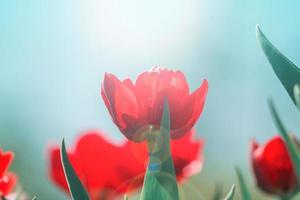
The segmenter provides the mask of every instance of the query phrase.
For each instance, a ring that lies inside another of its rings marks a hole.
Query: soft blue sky
[[[192,89],[198,88],[203,77],[208,79],[210,87],[205,111],[197,124],[198,135],[206,140],[205,156],[207,161],[201,178],[211,185],[216,181],[223,181],[222,174],[231,182],[235,181],[233,166],[238,165],[243,167],[244,173],[249,175],[249,142],[253,137],[263,142],[277,132],[271,120],[266,101],[269,96],[273,97],[284,120],[293,132],[300,132],[299,115],[272,71],[256,41],[255,26],[259,24],[264,32],[278,48],[296,63],[300,63],[299,11],[300,2],[295,1],[263,0],[244,1],[232,0],[223,1],[211,0],[144,0],[94,0],[86,1],[30,0],[24,1],[0,0],[0,139],[2,148],[16,150],[15,168],[26,190],[33,194],[38,193],[41,199],[65,199],[63,195],[49,183],[46,174],[46,151],[48,144],[57,144],[64,136],[70,144],[76,135],[86,129],[102,129],[113,139],[120,141],[124,138],[112,122],[99,94],[104,72],[111,72],[122,78],[129,77],[133,79],[142,71],[147,70],[156,64],[184,71]]]

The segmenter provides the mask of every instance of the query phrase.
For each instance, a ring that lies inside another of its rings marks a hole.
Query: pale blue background
[[[225,1],[209,0],[92,0],[88,1],[28,0],[24,1],[0,0],[0,134],[1,148],[14,150],[16,154],[13,169],[19,173],[21,182],[30,194],[37,194],[42,199],[65,199],[64,195],[50,183],[47,177],[47,147],[51,144],[58,144],[64,136],[70,144],[78,133],[87,129],[100,129],[108,133],[111,138],[120,141],[124,138],[112,122],[99,94],[104,72],[111,72],[122,78],[129,77],[134,79],[142,71],[150,69],[154,64],[184,71],[192,89],[196,89],[204,76],[208,79],[210,87],[205,110],[197,125],[198,135],[205,139],[205,166],[196,186],[206,194],[206,188],[213,188],[215,183],[223,182],[226,189],[235,181],[234,166],[241,166],[250,184],[254,185],[249,168],[249,142],[253,137],[262,142],[271,137],[277,132],[271,120],[266,101],[272,95],[284,121],[293,132],[300,134],[299,115],[283,88],[275,76],[257,43],[255,35],[255,27],[258,23],[267,36],[292,60],[300,66],[300,29],[299,18],[300,2],[296,1],[263,0],[247,1],[229,0]]]

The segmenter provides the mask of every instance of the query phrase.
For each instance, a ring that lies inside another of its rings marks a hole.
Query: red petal
[[[57,148],[53,148],[49,150],[50,159],[50,163],[49,174],[50,178],[59,186],[67,192],[69,191],[68,187],[64,174],[63,168],[61,163],[60,150],[58,147]]]
[[[12,152],[5,152],[5,153],[1,151],[1,148],[0,150],[0,177],[2,177],[5,173],[9,167],[12,161],[14,156]]]
[[[131,80],[127,78],[127,79],[124,80],[123,83],[126,87],[134,93],[135,89],[135,87]]]
[[[10,193],[11,193],[15,186],[17,182],[17,176],[13,173],[7,172],[4,176],[0,178],[0,194],[4,195],[5,196]]]
[[[177,106],[171,106],[173,110],[177,108],[183,104],[177,101],[184,101],[188,96],[189,92],[189,88],[184,76],[182,72],[178,71],[173,71],[165,69],[159,68],[155,68],[154,70],[140,74],[137,79],[135,85],[135,92],[139,103],[142,110],[143,116],[148,119],[149,124],[153,124],[158,125],[160,121],[164,99],[167,98],[171,104],[175,101]]]
[[[176,129],[171,129],[171,134],[172,138],[177,138],[181,137],[184,133],[188,132],[195,124],[201,114],[203,110],[207,93],[208,89],[208,84],[207,80],[204,80],[199,88],[189,97],[189,101],[185,105],[185,111],[181,113],[182,120],[182,124],[184,121],[184,124]]]
[[[259,148],[259,144],[256,142],[257,141],[253,139],[251,143],[251,151],[253,154],[256,150],[257,149]]]
[[[115,174],[116,172],[114,168],[113,168],[115,160],[118,159],[119,152],[117,146],[111,143],[106,139],[105,139],[101,133],[94,131],[95,132],[90,132],[86,134],[78,140],[76,147],[75,155],[77,160],[82,168],[82,172],[85,178],[89,188],[92,189],[96,188],[98,189],[107,186],[109,181],[117,178]]]
[[[185,78],[184,74],[180,71],[174,71],[160,68],[160,69],[154,71],[158,71],[160,74],[159,78],[160,80],[160,86],[159,90],[163,90],[168,88],[172,88],[183,95],[189,95],[189,87]]]
[[[124,134],[124,130],[129,133],[128,127],[126,123],[123,118],[124,114],[130,116],[134,118],[138,118],[139,113],[139,109],[137,101],[134,95],[133,91],[131,91],[132,87],[129,81],[127,80],[123,82],[119,81],[114,75],[109,74],[105,74],[104,82],[103,83],[101,93],[106,106],[108,109],[115,123]],[[125,135],[126,137],[130,137],[130,135]]]
[[[140,74],[137,79],[135,85],[135,94],[139,104],[140,108],[140,114],[148,123],[149,124],[153,124],[153,116],[151,113],[155,112],[154,108],[156,100],[157,89],[158,85],[158,73],[156,72],[145,72],[141,74]]]
[[[117,190],[116,193],[119,194],[123,194],[131,192],[142,186],[143,178],[145,173],[148,160],[148,155],[147,146],[146,142],[137,143],[129,141],[127,141],[123,146],[119,148],[119,155],[114,167],[118,178],[112,185],[115,185]]]
[[[172,140],[171,143],[171,149],[172,155],[174,162],[176,174],[178,179],[181,180],[185,179],[197,173],[202,169],[203,163],[203,151],[204,141],[200,139],[197,140],[193,138],[195,134],[195,129],[192,129],[192,130],[185,134],[184,136],[177,140]]]
[[[111,143],[106,140],[100,132],[93,131],[87,133],[80,138],[79,138],[74,152],[72,153],[68,150],[68,155],[73,167],[80,179],[88,190],[88,191],[101,190],[106,187],[111,187],[109,182],[117,178],[115,174],[116,172],[114,166],[115,162],[120,154],[120,149],[118,146]],[[59,148],[54,148],[50,150],[50,176],[53,180],[56,183],[66,191],[68,191],[68,186],[64,174],[61,162],[60,156],[60,152]]]

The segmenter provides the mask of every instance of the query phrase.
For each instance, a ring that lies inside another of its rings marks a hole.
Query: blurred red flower
[[[75,148],[68,151],[68,156],[76,172],[88,191],[92,200],[102,200],[113,199],[120,195],[134,191],[142,186],[144,176],[148,160],[147,142],[137,143],[127,141],[122,144],[113,144],[100,132],[95,131],[84,134],[77,140]],[[171,142],[171,151],[174,162],[177,179],[181,181],[200,171],[202,167],[202,156],[203,140],[193,140],[194,131],[190,131],[183,138]],[[49,170],[50,178],[61,188],[68,192],[68,187],[64,175],[60,157],[60,151],[58,147],[50,148],[50,157]]]
[[[14,188],[17,182],[17,177],[14,173],[10,172],[7,171],[12,161],[14,156],[12,152],[2,152],[1,148],[0,151],[0,196],[5,196],[11,192]]]
[[[120,130],[128,139],[139,142],[145,139],[144,133],[148,130],[159,127],[160,125],[163,107],[165,97],[168,101],[170,110],[171,132],[171,138],[178,138],[189,131],[194,125],[202,112],[204,105],[208,88],[208,82],[204,79],[201,86],[197,90],[190,94],[188,85],[184,75],[181,71],[174,71],[156,67],[149,71],[139,75],[134,85],[130,78],[122,81],[112,74],[105,74],[104,80],[102,85],[101,94],[107,108],[114,122]]]
[[[257,183],[260,188],[267,193],[274,194],[282,196],[291,195],[297,190],[297,183],[295,171],[294,171],[291,160],[284,142],[280,136],[276,136],[267,142],[264,146],[260,146],[257,142],[253,141],[251,154],[252,164]]]

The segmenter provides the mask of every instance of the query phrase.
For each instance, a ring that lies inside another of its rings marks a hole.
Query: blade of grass
[[[300,84],[300,69],[285,56],[270,42],[262,32],[259,27],[258,25],[256,29],[257,34],[257,38],[260,45],[265,54],[275,73],[287,91],[289,95],[296,104],[294,97],[294,93],[293,89],[296,84]]]
[[[245,181],[241,172],[239,168],[236,168],[236,171],[238,179],[239,185],[241,196],[242,198],[240,199],[245,200],[251,200],[251,198],[250,193],[248,189]]]
[[[232,186],[229,193],[228,194],[225,198],[224,200],[233,200],[235,191],[235,185],[232,185]]]
[[[165,188],[158,180],[154,173],[150,172],[146,172],[145,180],[141,194],[140,200],[173,200],[171,196],[173,194],[168,193],[168,192]]]
[[[71,193],[72,199],[77,200],[89,200],[89,197],[83,185],[75,172],[75,171],[72,166],[67,155],[65,144],[64,140],[63,139],[61,146],[61,155],[62,163],[64,171],[65,176],[67,180],[68,186]]]

